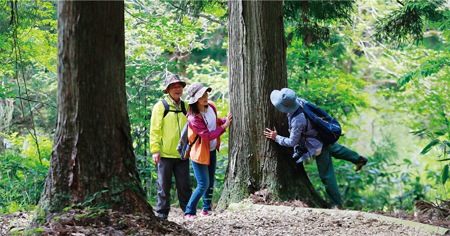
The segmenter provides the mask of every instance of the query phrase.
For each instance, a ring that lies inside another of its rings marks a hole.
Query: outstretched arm
[[[273,131],[268,128],[265,129],[267,130],[263,132],[266,137],[267,138],[271,139],[275,141],[277,135],[278,135],[275,126]]]
[[[306,120],[304,116],[300,117],[298,117],[302,115],[299,115],[291,121],[291,126],[290,135],[289,137],[285,137],[278,135],[276,130],[275,127],[273,131],[267,128],[266,127],[266,131],[264,131],[264,135],[268,138],[273,140],[279,144],[283,146],[294,147],[295,145],[299,143],[302,133],[303,128],[304,130],[304,125],[306,122]]]
[[[302,121],[302,118],[305,119],[304,116],[300,117],[300,116],[304,114],[301,114],[292,120],[291,126],[290,135],[289,137],[283,137],[279,135],[275,137],[275,142],[279,143],[282,146],[293,147],[297,144],[298,144],[302,135],[302,131],[303,131],[305,125]]]

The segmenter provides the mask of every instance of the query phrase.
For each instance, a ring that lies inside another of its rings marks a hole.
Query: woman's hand
[[[267,139],[268,138],[274,140],[275,140],[276,136],[278,135],[275,127],[274,126],[274,131],[271,130],[267,128],[266,127],[266,131],[263,131],[263,132]]]
[[[227,118],[226,122],[222,125],[222,128],[226,129],[227,128],[230,126],[232,119],[232,113],[228,112]]]

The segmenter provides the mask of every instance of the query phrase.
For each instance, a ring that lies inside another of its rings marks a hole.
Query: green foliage
[[[56,72],[57,37],[56,32],[57,27],[56,16],[56,3],[41,1],[2,1],[0,4],[0,77],[2,81],[0,88],[0,97],[16,98],[16,103],[21,113],[23,123],[26,123],[33,119],[37,126],[44,128],[46,132],[50,132],[54,127],[56,119]],[[24,124],[11,127],[18,131],[28,127]],[[31,118],[31,115],[34,110],[39,110],[38,115]]]
[[[157,181],[156,183],[157,176],[155,163],[151,160],[151,155],[147,156],[136,156],[137,160],[137,166],[141,181],[143,188],[147,195],[147,198],[150,204],[154,206],[157,202],[156,196],[157,192]],[[170,201],[173,202],[179,202],[177,201]]]
[[[336,1],[323,0],[319,1],[284,1],[284,20],[290,24],[295,25],[293,33],[302,38],[307,48],[311,44],[316,44],[324,40],[329,40],[330,32],[330,28],[332,28],[334,23],[341,21],[351,23],[351,15],[355,1]]]
[[[330,44],[325,42],[320,44],[320,47],[305,48],[302,42],[298,37],[293,37],[291,46],[287,48],[288,78],[289,87],[296,91],[298,95],[317,105],[334,117],[341,118],[355,116],[358,107],[367,107],[369,96],[363,89],[368,83],[348,73],[345,73],[345,69],[337,62],[346,59],[346,55],[341,54],[345,51],[338,52],[343,45],[339,43]]]
[[[398,83],[399,87],[401,87],[412,80],[417,78],[419,80],[422,78],[427,77],[433,75],[437,73],[442,69],[450,65],[450,62],[449,57],[442,57],[440,58],[428,60],[422,63],[415,71],[409,72],[404,75],[400,78],[398,79]]]
[[[288,20],[298,20],[305,14],[311,18],[318,21],[329,22],[337,21],[338,20],[351,22],[351,14],[353,11],[353,6],[355,3],[355,1],[336,1],[323,0],[319,1],[312,1],[307,3],[299,1],[286,1],[284,4],[284,17]]]
[[[395,10],[387,17],[381,20],[377,25],[377,32],[375,36],[378,41],[382,41],[385,40],[391,42],[399,43],[410,40],[410,37],[417,40],[421,40],[423,37],[423,30],[428,26],[427,23],[441,22],[447,19],[447,17],[444,13],[441,7],[447,2],[442,0],[420,1],[412,0],[408,0],[403,2],[397,1],[402,5],[401,9]]]
[[[214,101],[228,97],[228,67],[222,66],[220,62],[214,60],[207,57],[202,60],[203,63],[199,65],[200,64],[195,63],[188,65],[187,70],[188,75],[192,78],[192,82],[203,82],[209,86],[213,89],[210,94],[210,99]]]
[[[437,140],[434,140],[427,145],[427,146],[419,153],[423,155],[429,152],[432,148],[440,143],[440,140],[436,139]]]
[[[190,15],[196,18],[202,17],[207,18],[211,20],[213,16],[218,18],[218,20],[223,21],[227,21],[227,2],[219,0],[199,1],[195,1],[190,0],[184,1],[177,1],[165,0],[175,11],[177,13],[178,17],[182,17],[184,15]]]
[[[147,156],[149,145],[149,126],[152,108],[163,95],[162,91],[164,78],[170,73],[175,73],[183,77],[188,84],[197,81],[201,81],[209,84],[218,92],[225,93],[227,83],[218,83],[226,78],[226,69],[218,62],[213,59],[203,58],[201,64],[189,62],[190,56],[194,57],[193,51],[200,52],[213,44],[211,40],[216,35],[215,31],[223,26],[215,22],[208,21],[206,16],[218,16],[225,14],[219,3],[200,7],[209,13],[202,13],[203,19],[196,16],[178,14],[181,7],[187,7],[192,3],[187,2],[159,1],[129,1],[126,5],[126,52],[127,56],[126,67],[128,107],[132,132],[133,144],[135,151],[138,155]]]
[[[420,151],[412,147],[426,146],[429,141],[414,138],[404,129],[422,127],[424,123],[437,135],[445,136],[445,114],[447,114],[447,95],[444,91],[448,89],[444,76],[447,70],[444,63],[447,54],[413,45],[399,49],[393,49],[376,41],[371,30],[367,25],[375,24],[385,12],[359,2],[356,25],[351,28],[341,25],[332,28],[330,38],[316,43],[305,42],[304,39],[290,36],[297,28],[289,24],[286,30],[289,46],[287,50],[289,87],[293,88],[301,96],[321,107],[344,124],[346,135],[339,141],[354,148],[361,154],[369,157],[369,164],[358,173],[352,171],[353,165],[341,160],[334,160],[335,168],[345,205],[357,209],[376,209],[381,210],[412,209],[414,200],[438,197],[447,197],[448,193],[442,187],[442,172],[436,162],[421,160]],[[406,85],[400,92],[398,88],[366,83],[400,77],[405,72],[415,73],[415,68],[422,63],[435,59],[436,63],[425,64],[421,68],[429,71],[420,73],[437,76],[434,78],[421,78]],[[323,186],[319,180],[315,162],[307,165],[308,173],[315,187],[325,195]],[[374,5],[388,11],[393,6]],[[416,84],[420,84],[420,89],[410,89]],[[441,142],[436,147],[441,146],[445,138],[440,138]],[[371,10],[371,15],[364,15]]]
[[[321,107],[343,124],[346,135],[339,141],[369,158],[369,162],[359,173],[352,170],[353,165],[341,160],[334,160],[338,181],[345,204],[350,208],[387,210],[400,209],[412,210],[414,199],[449,198],[447,190],[450,142],[449,101],[449,28],[448,10],[443,1],[402,1],[403,7],[399,9],[398,1],[284,1],[287,44],[288,84],[299,95]],[[127,0],[125,5],[126,49],[126,83],[128,108],[134,148],[141,180],[151,205],[156,205],[156,170],[149,151],[149,124],[153,106],[162,96],[163,80],[171,72],[184,77],[188,84],[199,81],[213,88],[211,99],[217,103],[219,116],[224,117],[228,111],[227,24],[227,1],[149,1]],[[50,136],[54,131],[56,116],[57,26],[55,1],[0,1],[0,131],[13,147],[3,151],[0,161],[0,213],[33,209],[39,198],[48,168],[52,145]],[[228,162],[228,132],[221,136],[222,148],[218,154],[214,202],[219,198]],[[315,187],[324,194],[314,161],[305,166]],[[406,42],[413,38],[423,38],[423,44],[405,45],[401,48],[393,48],[395,41]],[[170,202],[178,204],[174,185]],[[30,134],[33,121],[36,127],[35,139]],[[37,157],[38,148],[34,140],[38,140],[42,164]],[[196,187],[195,177],[191,171],[192,188]],[[411,135],[407,129],[417,130]]]
[[[39,137],[39,142],[41,149],[41,153],[43,157],[42,162],[38,159],[35,143],[31,136],[22,137],[16,134],[10,135],[1,135],[10,142],[12,148],[4,150],[0,162],[0,213],[7,213],[19,210],[33,210],[37,204],[41,195],[49,166],[49,158],[51,154],[52,146],[52,142],[46,137]]]
[[[410,210],[414,208],[414,200],[433,199],[438,196],[445,198],[449,195],[443,191],[440,172],[432,160],[419,154],[423,140],[408,134],[406,115],[398,112],[378,114],[367,109],[353,120],[354,125],[339,142],[369,158],[369,163],[358,172],[353,171],[353,164],[343,160],[333,159],[334,168],[345,207],[356,209],[365,209],[385,211],[401,210]],[[309,177],[318,191],[325,195],[324,188],[318,175],[314,161],[306,166]],[[374,100],[382,103],[386,102],[379,98]]]
[[[449,165],[447,165],[449,164],[445,165],[443,170],[442,177],[442,183],[445,184],[448,179],[449,175]]]

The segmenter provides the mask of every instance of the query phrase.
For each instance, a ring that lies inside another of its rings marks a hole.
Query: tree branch
[[[211,17],[207,15],[200,13],[196,15],[194,13],[186,12],[185,9],[182,8],[176,5],[171,2],[169,2],[170,5],[178,10],[179,10],[188,14],[191,16],[196,17],[196,16],[204,18],[211,21],[227,27],[227,23],[219,20],[214,19]]]
[[[15,98],[27,101],[28,101],[44,104],[50,106],[54,108],[55,108],[57,107],[48,103],[43,102],[34,100],[28,98],[20,97],[16,96]]]
[[[226,23],[222,21],[214,19],[211,17],[207,15],[199,13],[198,16],[206,19],[221,25],[227,27],[228,27]]]
[[[399,1],[401,0],[397,0],[397,2],[403,6],[405,5],[401,2]]]

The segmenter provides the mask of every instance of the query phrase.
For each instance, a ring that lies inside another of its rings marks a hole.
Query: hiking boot
[[[368,158],[361,156],[360,155],[360,159],[359,163],[355,164],[354,169],[355,171],[359,171],[362,167],[362,166],[366,165],[367,161],[368,163]]]
[[[205,216],[209,215],[209,212],[207,212],[202,209],[201,213],[204,217]]]
[[[330,208],[333,210],[343,210],[343,207],[338,205],[335,205]]]
[[[157,217],[158,217],[162,219],[167,219],[168,218],[168,214],[160,213],[158,213]]]
[[[183,218],[186,219],[191,219],[197,217],[195,215],[189,214],[185,214]]]

